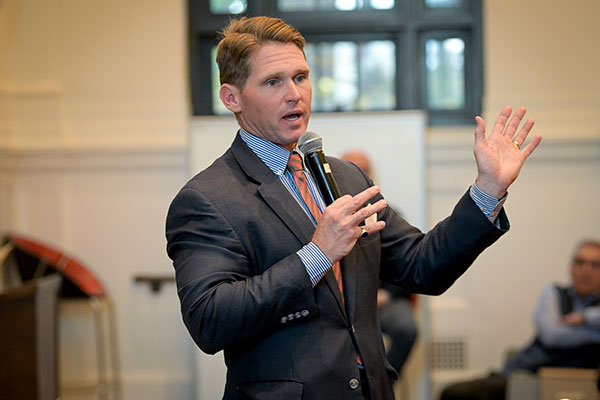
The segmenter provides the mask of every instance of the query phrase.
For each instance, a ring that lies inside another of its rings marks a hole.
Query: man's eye
[[[303,75],[299,75],[296,77],[296,81],[299,82],[301,82],[305,80],[307,78]]]
[[[266,84],[269,86],[275,86],[277,84],[277,80],[275,79],[271,79],[266,82]]]

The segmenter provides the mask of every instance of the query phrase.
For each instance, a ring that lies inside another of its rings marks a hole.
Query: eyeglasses
[[[575,257],[573,261],[574,266],[576,266],[580,267],[586,264],[589,264],[592,268],[596,269],[600,269],[600,260],[588,259],[587,259],[580,257]]]

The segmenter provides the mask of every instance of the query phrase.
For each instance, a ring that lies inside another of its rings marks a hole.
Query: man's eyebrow
[[[266,71],[260,75],[260,80],[262,81],[266,81],[270,79],[279,78],[280,78],[286,75],[286,73],[282,71],[272,71],[270,72]],[[308,75],[310,72],[310,68],[298,68],[291,74],[292,78],[300,74],[304,74]]]
[[[310,68],[298,68],[292,75],[292,77],[295,77],[299,75],[306,75],[308,76],[310,72]]]

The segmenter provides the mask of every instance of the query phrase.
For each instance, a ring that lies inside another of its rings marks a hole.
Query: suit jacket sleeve
[[[198,346],[207,353],[214,353],[225,348],[246,348],[290,325],[301,323],[316,317],[323,306],[323,290],[312,286],[308,275],[296,251],[309,242],[314,228],[301,212],[286,212],[297,205],[281,183],[264,165],[243,162],[226,154],[217,164],[186,185],[174,199],[167,217],[167,252],[173,260],[184,322]],[[377,270],[384,280],[401,286],[409,292],[438,294],[444,291],[463,273],[482,250],[498,238],[504,232],[495,228],[475,205],[467,193],[459,202],[452,215],[426,234],[413,227],[388,207],[379,216],[386,221],[386,228],[363,241],[341,262],[344,270],[360,281],[364,291],[365,282],[376,281]],[[359,169],[336,159],[330,162],[343,193],[355,194],[363,190],[371,183]],[[376,285],[360,294],[361,302],[375,305]],[[247,149],[234,143],[234,147],[241,154]],[[501,213],[501,222],[507,227],[506,216]],[[349,308],[356,299],[351,296],[347,300]],[[374,275],[365,280],[364,274]],[[245,154],[247,160],[253,154]]]
[[[310,279],[299,257],[293,252],[262,271],[257,271],[256,265],[251,262],[249,252],[230,223],[213,203],[200,192],[187,186],[176,197],[171,206],[167,220],[168,253],[174,261],[178,289],[184,321],[194,340],[203,351],[212,354],[226,347],[244,344],[281,328],[281,318],[290,315],[297,315],[299,320],[316,317],[317,309]],[[299,322],[286,320],[287,325]]]
[[[391,208],[387,207],[378,215],[378,219],[386,221],[386,227],[379,232],[381,252],[380,257],[380,277],[385,282],[401,286],[406,292],[439,295],[449,288],[468,268],[482,251],[493,243],[509,229],[509,223],[504,209],[499,213],[498,220],[500,228],[491,223],[471,198],[468,189],[456,205],[451,215],[437,224],[426,234],[410,224]],[[345,193],[355,194],[364,189],[356,182],[365,182],[372,183],[362,170],[354,166],[358,173],[353,175],[340,173],[338,182],[346,188]],[[335,159],[331,161],[332,168],[342,168]],[[371,201],[373,203],[378,200],[379,196]],[[345,179],[349,175],[352,179]]]
[[[437,224],[426,234],[409,225],[392,210],[388,208],[384,217],[391,228],[386,227],[381,233],[382,257],[380,274],[383,281],[401,285],[406,292],[439,295],[448,289],[468,268],[483,250],[493,243],[508,230],[508,221],[503,210],[499,216],[501,230],[490,222],[476,205],[467,191],[458,202],[450,216]]]

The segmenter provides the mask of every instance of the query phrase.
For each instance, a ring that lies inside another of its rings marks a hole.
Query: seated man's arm
[[[538,335],[542,342],[549,347],[572,348],[584,345],[596,343],[600,343],[600,331],[597,325],[593,326],[588,324],[578,325],[570,325],[563,322],[561,313],[559,307],[558,293],[554,285],[549,285],[543,290],[535,310],[534,317]]]
[[[600,306],[592,306],[594,307],[589,307],[583,312],[584,320],[584,325],[586,325],[598,330],[600,330]]]

